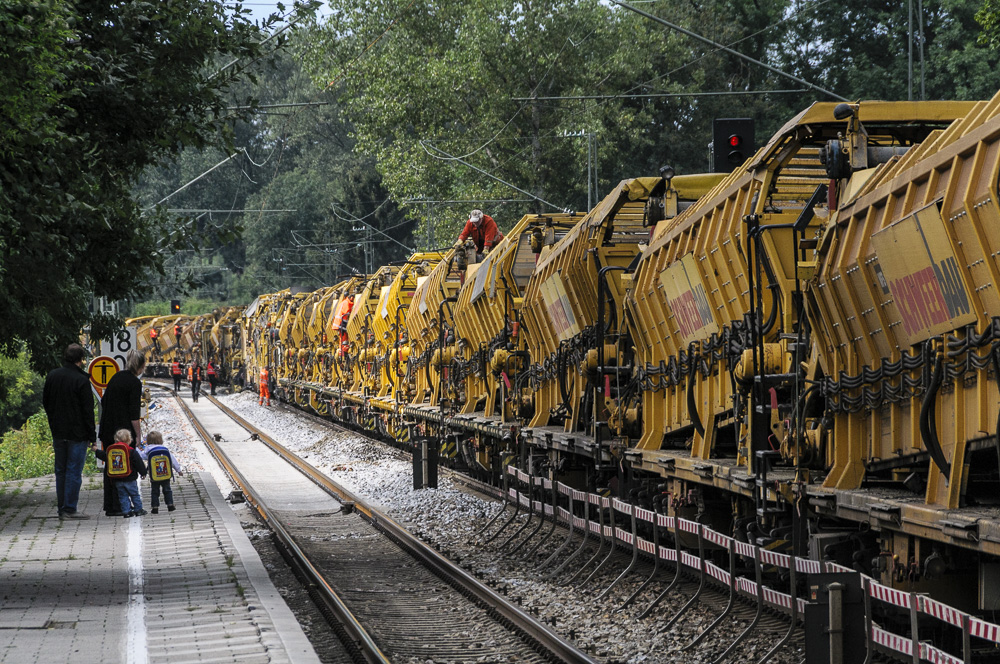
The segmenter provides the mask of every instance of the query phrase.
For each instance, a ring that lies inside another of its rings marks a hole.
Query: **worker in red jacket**
[[[455,245],[456,249],[462,246],[470,237],[475,244],[477,254],[488,253],[492,247],[499,243],[504,237],[500,232],[493,218],[484,214],[481,210],[473,209]]]

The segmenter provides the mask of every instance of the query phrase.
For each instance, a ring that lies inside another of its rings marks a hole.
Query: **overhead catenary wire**
[[[609,0],[624,8],[688,36],[708,44],[718,49],[752,63],[780,76],[784,77],[841,101],[849,101],[847,98],[825,89],[801,78],[760,61],[684,28],[631,5],[620,0]]]

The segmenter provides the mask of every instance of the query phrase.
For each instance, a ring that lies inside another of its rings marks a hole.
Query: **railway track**
[[[481,658],[501,662],[591,662],[595,661],[423,543],[391,519],[340,486],[218,402],[208,397],[195,405],[179,400],[189,419],[255,509],[270,526],[298,572],[306,578],[314,598],[334,622],[348,653],[346,661],[384,662],[473,661]]]

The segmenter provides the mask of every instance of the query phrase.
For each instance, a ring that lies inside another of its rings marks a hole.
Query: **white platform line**
[[[147,664],[148,660],[145,617],[144,578],[142,559],[142,547],[143,543],[141,521],[141,517],[135,517],[130,520],[127,541],[129,582],[129,598],[127,612],[127,640],[125,661],[129,664]]]

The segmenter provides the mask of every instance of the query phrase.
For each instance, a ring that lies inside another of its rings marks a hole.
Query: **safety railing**
[[[554,578],[585,553],[588,543],[597,544],[597,550],[565,583],[576,581],[594,562],[598,564],[582,582],[586,584],[611,562],[617,549],[633,555],[628,565],[597,597],[602,598],[637,568],[640,554],[654,559],[653,571],[617,610],[621,611],[633,603],[657,576],[664,561],[675,566],[675,578],[639,616],[644,618],[678,583],[682,566],[699,577],[698,589],[668,621],[671,626],[697,603],[708,580],[730,591],[730,603],[718,617],[685,647],[692,648],[723,621],[737,594],[757,602],[757,615],[748,627],[729,646],[715,662],[722,662],[755,627],[763,609],[769,608],[791,616],[790,632],[760,661],[765,661],[787,640],[805,612],[807,600],[796,595],[796,575],[844,572],[856,573],[853,569],[832,562],[811,560],[767,549],[723,534],[695,521],[663,514],[616,499],[586,492],[507,466],[503,506],[478,533],[482,544],[494,541],[509,526],[527,514],[526,519],[500,548],[519,542],[510,550],[520,550],[543,529],[546,533],[520,557],[529,560],[541,546],[555,535],[557,523],[567,527],[567,534],[553,552],[539,564],[539,571],[554,565],[542,578]],[[956,664],[971,663],[973,638],[1000,646],[1000,627],[921,594],[891,588],[866,575],[860,574],[864,592],[868,661],[872,661],[876,646],[915,663]],[[953,655],[919,638],[919,617],[925,614],[961,631],[962,655]],[[896,611],[909,618],[910,634],[904,637],[876,624],[873,601],[879,602],[883,611]],[[787,569],[789,594],[765,585],[763,581],[764,567]],[[737,558],[754,562],[754,579],[736,575]],[[725,569],[706,556],[711,547],[728,553],[729,569]],[[681,547],[681,532],[697,539],[697,555]],[[663,546],[659,536],[662,530],[674,532],[674,546]]]

